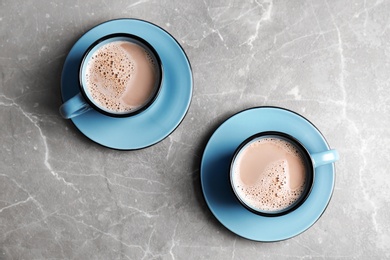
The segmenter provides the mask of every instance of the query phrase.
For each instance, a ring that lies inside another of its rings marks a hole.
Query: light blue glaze
[[[83,114],[93,108],[87,103],[80,92],[79,93],[75,95],[75,96],[68,100],[64,104],[60,106],[59,111],[62,117],[69,119]]]
[[[61,94],[64,102],[79,93],[79,67],[83,56],[89,46],[97,40],[107,35],[117,33],[127,33],[136,35],[146,40],[152,45],[159,55],[163,66],[164,73],[162,87],[159,94],[154,103],[141,113],[127,118],[115,118],[104,115],[92,110],[71,119],[77,128],[90,139],[104,146],[117,149],[128,150],[145,148],[160,141],[173,132],[183,119],[189,107],[192,95],[193,83],[192,73],[189,61],[183,50],[174,38],[160,27],[141,20],[131,19],[118,19],[101,24],[93,28],[81,37],[74,45],[67,57],[63,69],[61,83]]]
[[[319,167],[323,165],[337,161],[339,159],[339,155],[337,151],[338,150],[331,149],[333,150],[329,150],[317,153],[311,154],[312,159],[314,166],[315,167]]]
[[[330,149],[321,133],[306,119],[293,112],[279,108],[269,107],[261,107],[243,111],[228,119],[214,132],[205,148],[201,163],[200,175],[203,193],[208,206],[216,218],[228,229],[238,235],[251,240],[267,242],[276,241],[287,239],[299,234],[307,229],[315,223],[324,211],[330,200],[334,188],[335,176],[334,163],[329,163],[316,168],[312,190],[308,198],[299,208],[288,214],[277,217],[266,217],[255,214],[243,207],[234,196],[230,186],[229,177],[230,162],[237,147],[247,138],[259,132],[268,131],[275,131],[284,132],[296,138],[306,147],[310,154],[320,153]]]

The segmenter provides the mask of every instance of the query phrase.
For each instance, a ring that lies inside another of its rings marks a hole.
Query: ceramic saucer
[[[334,164],[329,164],[316,168],[315,179],[311,193],[307,199],[299,208],[288,214],[277,217],[266,217],[254,214],[242,206],[233,195],[228,178],[230,161],[237,147],[247,138],[258,132],[267,131],[278,131],[285,132],[295,137],[307,148],[310,153],[319,152],[330,149],[327,142],[317,128],[306,119],[291,111],[274,107],[258,107],[243,111],[227,119],[213,134],[206,145],[202,158],[200,171],[202,190],[207,204],[213,214],[227,229],[238,235],[251,240],[267,242],[278,241],[290,238],[303,232],[315,223],[325,210],[330,200],[334,188],[335,176]]]
[[[117,33],[128,33],[141,37],[150,43],[158,53],[162,62],[164,73],[162,87],[158,96],[153,104],[140,114],[126,118],[115,118],[103,115],[93,110],[72,119],[75,126],[86,136],[93,141],[107,147],[123,150],[131,150],[144,148],[152,145],[162,140],[175,130],[184,118],[188,110],[192,96],[193,82],[192,73],[189,61],[184,51],[176,40],[168,33],[158,26],[145,21],[134,19],[118,19],[103,23],[91,29],[78,40],[72,48],[67,57],[62,71],[61,86],[62,99],[65,102],[79,92],[78,72],[82,57],[90,45],[99,39],[107,35]]]

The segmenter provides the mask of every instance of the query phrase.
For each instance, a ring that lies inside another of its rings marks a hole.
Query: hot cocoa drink
[[[91,56],[86,66],[85,73],[85,90],[97,106],[109,112],[120,113],[125,113],[137,110],[149,102],[155,95],[159,86],[160,71],[156,60],[151,52],[138,43],[124,40],[119,40],[106,43],[98,48]]]
[[[265,136],[256,138],[245,145],[236,156],[232,171],[232,184],[238,197],[249,207],[262,212],[275,212],[282,211],[292,206],[302,195],[305,191],[307,174],[308,169],[304,159],[303,153],[297,146],[286,139],[275,136]]]

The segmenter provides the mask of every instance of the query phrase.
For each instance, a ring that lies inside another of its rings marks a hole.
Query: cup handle
[[[63,118],[68,119],[78,116],[92,109],[88,103],[83,98],[81,92],[76,95],[68,100],[60,106],[59,111],[60,113]]]
[[[339,158],[339,154],[336,149],[333,149],[322,152],[313,154],[311,154],[311,156],[313,161],[314,167],[318,167],[327,164],[332,163],[338,160]]]

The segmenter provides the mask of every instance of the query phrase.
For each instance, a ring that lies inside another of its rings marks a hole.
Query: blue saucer
[[[168,33],[158,26],[145,21],[133,19],[119,19],[103,23],[93,28],[81,37],[72,48],[67,57],[62,71],[61,86],[62,98],[64,102],[79,93],[78,73],[81,60],[88,47],[97,40],[107,35],[117,33],[129,33],[143,38],[153,46],[159,55],[163,65],[164,75],[161,90],[154,103],[144,111],[134,116],[126,118],[115,118],[104,115],[92,110],[84,114],[71,119],[76,127],[86,136],[93,141],[106,147],[123,150],[133,150],[148,147],[162,140],[175,130],[184,118],[188,110],[192,95],[193,81],[191,68],[187,56],[177,41]]]
[[[300,234],[314,224],[325,210],[330,200],[334,187],[335,175],[334,163],[317,167],[313,188],[308,198],[300,207],[289,214],[277,217],[266,217],[254,214],[242,206],[234,196],[229,184],[229,168],[231,159],[237,147],[247,138],[258,132],[267,131],[278,131],[285,132],[295,137],[307,148],[310,153],[321,152],[329,149],[327,142],[315,126],[298,114],[281,108],[271,107],[259,107],[243,111],[233,116],[227,120],[214,132],[206,146],[202,157],[200,173],[203,193],[207,204],[214,216],[228,229],[238,235],[251,240],[266,242],[270,242],[284,240]]]

